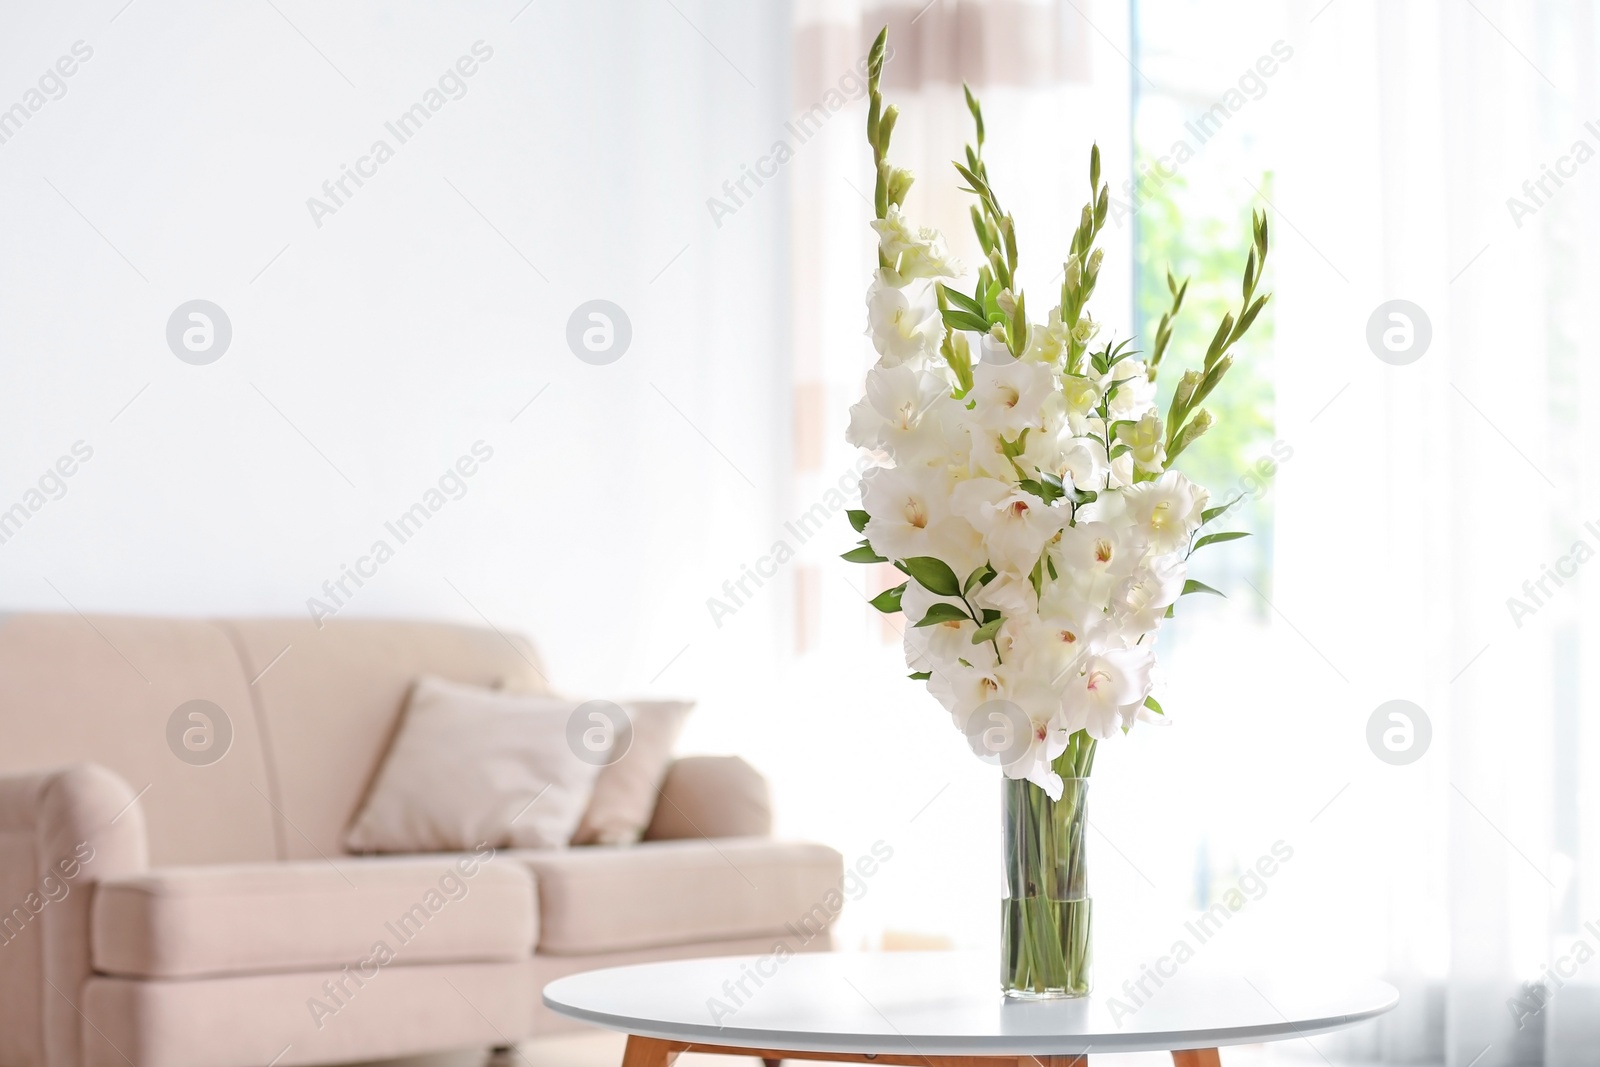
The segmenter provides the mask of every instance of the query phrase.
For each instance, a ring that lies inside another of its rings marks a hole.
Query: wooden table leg
[[[1207,1049],[1173,1050],[1172,1055],[1174,1062],[1174,1067],[1220,1067],[1220,1057],[1218,1049],[1214,1048]]]
[[[653,1038],[629,1035],[626,1044],[622,1067],[669,1067],[679,1054],[679,1050],[671,1043]]]

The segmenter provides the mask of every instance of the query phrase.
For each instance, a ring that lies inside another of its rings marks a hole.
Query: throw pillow
[[[484,842],[496,847],[556,848],[566,846],[582,816],[600,769],[592,759],[579,759],[568,743],[568,722],[578,702],[551,696],[512,694],[425,676],[414,684],[398,730],[362,809],[347,831],[344,844],[351,852],[419,852],[469,850]]]
[[[576,844],[622,845],[636,843],[649,825],[657,803],[659,790],[672,760],[673,747],[694,704],[686,701],[631,701],[620,705],[627,720],[617,731],[607,763],[601,768],[589,803],[572,841]]]

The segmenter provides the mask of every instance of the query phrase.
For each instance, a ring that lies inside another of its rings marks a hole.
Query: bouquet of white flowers
[[[900,207],[913,179],[885,158],[897,111],[883,108],[878,86],[885,38],[880,34],[870,58],[869,136],[878,166],[876,192],[879,263],[867,296],[869,332],[881,360],[867,374],[864,397],[851,411],[848,440],[885,458],[861,478],[862,509],[849,516],[866,540],[844,558],[857,562],[893,561],[909,580],[873,601],[881,610],[905,612],[907,662],[965,731],[984,705],[1003,701],[1027,717],[1022,740],[999,751],[1007,777],[1028,779],[1059,799],[1062,775],[1083,776],[1096,739],[1106,739],[1161,709],[1150,696],[1157,633],[1179,595],[1210,588],[1185,577],[1191,552],[1242,533],[1195,534],[1226,508],[1208,508],[1208,493],[1170,466],[1213,422],[1202,404],[1233,364],[1228,349],[1248,330],[1268,298],[1254,294],[1269,244],[1266,219],[1256,215],[1239,314],[1224,317],[1199,368],[1183,373],[1164,418],[1156,408],[1156,379],[1186,287],[1169,281],[1173,300],[1146,360],[1124,342],[1090,348],[1101,327],[1085,310],[1101,270],[1103,250],[1093,247],[1110,203],[1096,146],[1090,157],[1090,194],[1065,263],[1059,303],[1042,323],[1028,321],[1024,293],[1015,287],[1018,247],[1012,216],[1001,210],[983,161],[984,128],[978,100],[966,92],[977,135],[957,169],[977,198],[971,217],[986,259],[970,294],[952,283],[960,271],[937,232],[912,226]]]
[[[898,111],[883,105],[879,87],[886,31],[870,53],[868,134],[877,168],[875,200],[879,263],[867,295],[869,336],[881,358],[866,376],[865,397],[852,409],[848,440],[883,457],[861,480],[862,507],[849,515],[863,542],[843,558],[857,563],[891,561],[908,579],[872,601],[882,612],[904,612],[906,661],[983,756],[1060,803],[1065,781],[1088,777],[1096,744],[1163,710],[1151,696],[1156,635],[1181,594],[1212,589],[1186,576],[1193,551],[1243,534],[1199,532],[1228,506],[1208,507],[1208,493],[1170,466],[1213,422],[1202,404],[1232,366],[1229,350],[1252,325],[1268,298],[1255,293],[1269,245],[1266,216],[1255,214],[1239,312],[1223,317],[1199,367],[1181,374],[1163,417],[1156,405],[1156,381],[1187,286],[1167,277],[1172,299],[1146,358],[1123,342],[1095,342],[1101,327],[1086,311],[1104,259],[1095,243],[1110,206],[1097,146],[1089,157],[1090,194],[1065,261],[1058,303],[1042,323],[1031,321],[1017,280],[1018,244],[1013,218],[1001,208],[983,159],[984,127],[978,100],[966,91],[976,135],[956,169],[977,201],[970,214],[985,259],[967,291],[939,233],[912,225],[901,208],[913,177],[886,158]]]

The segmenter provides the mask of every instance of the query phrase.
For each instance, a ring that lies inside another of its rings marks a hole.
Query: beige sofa
[[[426,623],[329,621],[324,627],[283,619],[175,620],[66,615],[13,615],[0,622],[0,1067],[277,1067],[381,1058],[467,1046],[497,1046],[566,1026],[537,1004],[543,983],[576,970],[649,959],[771,951],[780,939],[794,951],[827,947],[825,899],[842,874],[839,854],[819,845],[772,840],[764,781],[733,758],[683,758],[672,766],[646,842],[631,847],[376,858],[343,855],[339,841],[384,753],[410,682],[425,672],[468,683],[541,691],[548,685],[532,646],[496,631]],[[180,760],[168,736],[174,709],[196,699],[221,707],[233,734],[225,755],[214,762]]]

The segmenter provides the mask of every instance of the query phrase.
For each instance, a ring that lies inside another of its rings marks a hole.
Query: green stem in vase
[[[1081,996],[1089,991],[1090,904],[1086,890],[1086,867],[1084,861],[1085,797],[1086,782],[1080,777],[1064,778],[1061,800],[1053,802],[1045,791],[1027,781],[1009,780],[1004,783],[1005,848],[1007,881],[1002,926],[1004,934],[1002,983],[1007,992],[1023,996]],[[1073,757],[1087,759],[1089,738],[1078,738]]]

